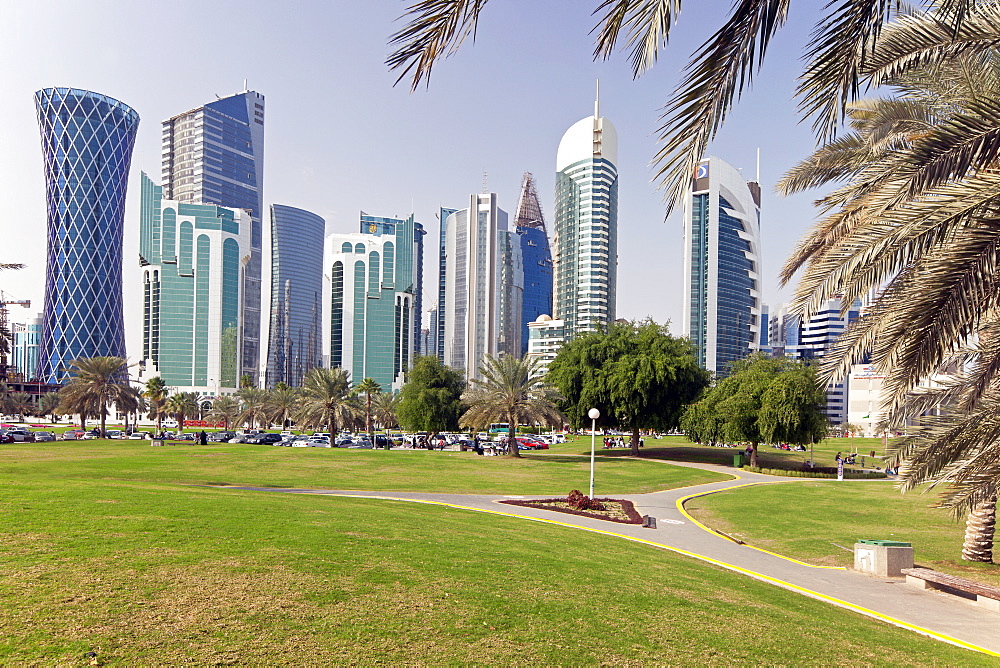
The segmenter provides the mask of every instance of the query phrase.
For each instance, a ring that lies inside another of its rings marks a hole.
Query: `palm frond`
[[[469,35],[474,35],[479,15],[488,0],[419,0],[408,8],[403,16],[409,18],[408,23],[390,38],[390,45],[397,47],[386,62],[391,71],[400,71],[396,83],[410,77],[411,90],[416,90],[422,82],[428,83],[434,64],[455,52]]]
[[[751,82],[753,71],[759,67],[771,38],[785,21],[790,0],[738,0],[725,24],[695,53],[671,99],[661,111],[658,133],[661,146],[653,160],[657,179],[664,190],[668,214],[689,183],[709,142],[715,135],[734,102]]]
[[[603,14],[594,30],[599,32],[594,54],[595,58],[607,58],[614,52],[618,38],[623,32],[627,34],[627,44],[631,49],[629,59],[632,65],[633,76],[637,77],[655,64],[659,50],[667,44],[671,27],[681,10],[681,0],[602,0],[594,13]]]

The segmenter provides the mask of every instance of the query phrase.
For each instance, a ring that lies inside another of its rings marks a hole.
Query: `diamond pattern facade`
[[[44,161],[47,207],[47,256],[45,294],[37,375],[47,383],[64,382],[71,362],[76,358],[99,356],[126,356],[122,304],[122,241],[124,208],[128,175],[139,118],[135,110],[112,98],[85,90],[66,88],[50,88],[37,91],[35,98]]]

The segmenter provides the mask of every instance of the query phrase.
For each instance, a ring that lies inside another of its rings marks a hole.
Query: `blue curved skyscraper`
[[[47,203],[47,255],[44,305],[37,375],[47,383],[64,382],[71,362],[77,358],[100,356],[126,356],[122,304],[122,244],[124,208],[128,175],[139,118],[135,111],[118,100],[90,91],[68,88],[46,88],[34,94],[41,135]]]
[[[322,366],[321,339],[322,335],[323,249],[325,234],[325,221],[322,217],[298,208],[273,203],[270,208],[271,240],[271,310],[269,326],[266,386],[273,387],[280,381],[294,387],[301,386],[305,373],[313,368]]]
[[[532,173],[524,173],[520,198],[515,219],[516,232],[520,238],[523,269],[523,296],[519,327],[521,332],[521,356],[527,353],[529,334],[528,322],[534,322],[541,314],[551,316],[553,311],[553,264],[549,242]]]

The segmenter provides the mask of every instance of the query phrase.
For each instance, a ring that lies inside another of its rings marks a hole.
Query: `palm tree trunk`
[[[992,563],[992,551],[996,520],[997,495],[995,495],[976,505],[968,515],[962,555],[963,560],[988,563]]]
[[[513,415],[508,415],[508,456],[520,458],[521,457],[516,438],[516,417]]]

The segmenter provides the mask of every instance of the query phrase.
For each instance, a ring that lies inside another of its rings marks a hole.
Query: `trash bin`
[[[910,543],[898,541],[886,540],[861,539],[854,545],[855,565],[855,570],[872,575],[883,577],[902,577],[901,569],[912,568],[914,561],[914,550]]]
[[[743,454],[742,452],[738,452],[734,454],[733,462],[733,466],[737,468],[742,468],[744,465]]]

